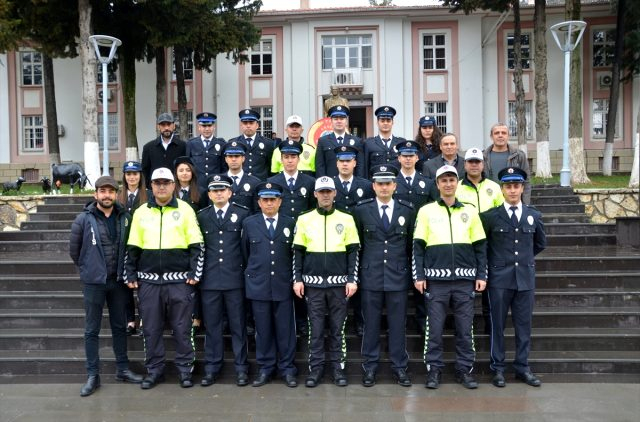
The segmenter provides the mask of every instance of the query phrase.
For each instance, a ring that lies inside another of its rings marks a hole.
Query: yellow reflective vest
[[[504,203],[504,198],[502,194],[500,185],[490,179],[484,178],[481,181],[477,186],[465,177],[459,181],[456,193],[456,197],[460,202],[467,203],[474,205],[479,213],[486,211]]]

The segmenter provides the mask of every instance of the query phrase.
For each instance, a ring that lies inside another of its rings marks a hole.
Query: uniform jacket
[[[449,208],[441,199],[424,206],[418,211],[415,225],[413,251],[413,281],[430,280],[486,280],[486,241],[481,221],[475,207],[457,201]]]
[[[245,207],[231,202],[223,218],[222,224],[219,224],[215,206],[210,206],[200,211],[197,216],[204,239],[206,249],[204,275],[199,287],[203,290],[227,290],[243,288],[244,284],[243,272],[244,266],[241,245],[241,233],[243,220],[250,215],[249,210]]]
[[[517,167],[525,171],[528,177],[525,182],[522,200],[525,204],[529,204],[531,197],[530,170],[527,158],[524,152],[517,148],[510,145],[507,145],[509,153],[507,160],[507,167]],[[498,174],[501,169],[496,169],[492,168],[490,153],[493,149],[493,145],[489,145],[483,152],[484,160],[484,171],[488,178],[496,182],[499,182],[498,178]]]
[[[201,280],[204,261],[204,247],[202,235],[194,211],[186,202],[173,198],[167,205],[159,207],[152,196],[147,204],[138,208],[134,214],[128,241],[127,253],[125,257],[125,270],[124,277],[127,282],[137,281],[158,284],[183,283],[188,279]]]
[[[287,177],[283,172],[269,178],[269,182],[278,184],[284,188],[282,196],[282,204],[280,208],[280,214],[285,215],[295,218],[302,213],[313,208],[316,202],[314,195],[315,183],[315,178],[299,172],[294,185],[294,190],[289,190]]]
[[[487,238],[488,274],[488,287],[510,289],[521,291],[535,289],[535,262],[534,257],[546,248],[546,238],[541,213],[534,208],[523,204],[521,217],[519,221],[518,227],[514,227],[505,207],[501,205],[484,212],[480,215]]]
[[[360,257],[360,273],[359,277],[361,289],[379,291],[400,291],[407,290],[411,285],[412,238],[415,218],[415,212],[412,205],[400,200],[395,200],[389,228],[385,231],[376,199],[369,199],[357,205],[354,214],[361,242]]]
[[[374,165],[388,164],[392,165],[398,169],[401,167],[397,159],[398,154],[394,148],[395,145],[406,141],[406,139],[400,137],[392,136],[389,150],[385,145],[380,136],[379,135],[365,140],[363,145],[364,165],[365,172],[363,177],[367,178],[371,178],[370,170]]]
[[[227,142],[235,141],[242,142],[247,148],[243,168],[244,172],[256,177],[261,181],[266,181],[270,174],[271,162],[275,144],[273,140],[256,134],[251,148],[245,139],[244,134]]]
[[[99,212],[95,200],[85,206],[84,210],[75,219],[72,225],[69,248],[69,252],[73,261],[78,267],[81,280],[87,284],[106,284],[108,275],[115,275],[118,281],[122,280],[125,250],[131,219],[131,215],[118,203],[114,203],[114,211],[117,221],[116,227],[117,239],[116,245],[111,242],[106,224],[97,214]]]
[[[189,193],[185,199],[179,198],[179,199],[189,204],[196,213],[201,209],[209,205],[209,200],[207,192],[205,189],[198,187],[198,191],[200,195],[200,199],[198,202],[194,202],[191,198]],[[178,191],[178,197],[181,195]]]
[[[433,180],[435,180],[436,171],[445,164],[442,156],[440,153],[437,157],[430,159],[424,163],[422,173],[425,176]],[[464,168],[464,158],[458,154],[456,160],[455,167],[458,173],[458,179],[462,179],[466,172]]]
[[[489,179],[483,177],[479,184],[476,187],[466,176],[461,180],[459,181],[457,190],[456,191],[456,197],[462,202],[469,203],[475,206],[478,212],[480,213],[502,204],[504,202],[504,198],[502,194],[500,185]]]
[[[416,171],[411,181],[411,187],[401,172],[397,177],[396,182],[397,186],[394,194],[394,198],[413,204],[415,214],[422,206],[439,199],[439,193],[433,180],[426,177]]]
[[[291,300],[292,296],[293,270],[293,252],[292,248],[295,225],[295,219],[279,213],[277,220],[274,239],[270,238],[264,214],[260,213],[247,217],[242,223],[242,251],[245,263],[244,277],[246,294],[247,299],[270,301],[278,301]]]
[[[149,189],[150,186],[152,171],[158,168],[165,167],[170,169],[174,168],[174,160],[178,157],[186,155],[186,143],[180,139],[175,133],[166,150],[162,144],[162,140],[160,136],[144,145],[142,153],[142,170]]]
[[[189,140],[186,144],[186,155],[190,157],[196,169],[198,185],[202,189],[207,190],[207,178],[212,175],[224,172],[226,164],[222,153],[222,149],[225,144],[224,138],[212,138],[207,149],[205,150],[202,138],[199,136]]]
[[[255,193],[255,187],[262,181],[254,176],[249,175],[246,170],[236,186],[232,185],[233,194],[230,201],[245,207],[252,213],[259,211],[259,208],[257,204],[257,197]],[[228,177],[232,177],[230,173]]]
[[[354,209],[357,203],[363,200],[375,197],[375,193],[372,187],[372,183],[368,180],[360,177],[354,176],[349,186],[349,191],[346,191],[339,176],[334,176],[333,178],[336,188],[335,206],[338,210],[350,212]]]
[[[317,143],[316,156],[316,177],[327,176],[332,177],[338,175],[337,162],[336,156],[334,150],[339,144],[333,132],[319,138]],[[343,145],[349,145],[358,149],[359,151],[356,157],[357,163],[354,172],[355,176],[364,177],[364,159],[362,141],[357,137],[344,133]]]
[[[317,208],[299,216],[296,225],[294,241],[294,281],[303,281],[306,285],[322,288],[341,286],[349,282],[358,283],[358,261],[359,240],[356,225],[351,215],[338,210],[334,208],[329,211]]]

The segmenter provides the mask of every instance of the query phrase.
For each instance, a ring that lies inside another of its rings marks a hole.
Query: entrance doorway
[[[360,138],[364,140],[364,139],[368,137],[367,122],[367,112],[370,107],[355,106],[350,108],[350,112],[349,121],[350,128],[349,129],[351,134]]]

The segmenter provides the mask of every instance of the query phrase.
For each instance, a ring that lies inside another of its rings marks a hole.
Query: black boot
[[[99,375],[89,375],[86,383],[82,386],[80,394],[81,397],[85,397],[90,395],[94,393],[100,386],[100,379]]]

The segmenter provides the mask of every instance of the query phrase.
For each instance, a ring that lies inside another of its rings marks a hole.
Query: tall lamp
[[[553,25],[550,29],[558,46],[564,53],[564,102],[563,125],[563,156],[562,167],[560,173],[560,186],[570,186],[571,178],[571,172],[569,162],[569,95],[570,73],[570,61],[571,53],[580,42],[586,26],[586,22],[582,21],[566,21]]]
[[[109,175],[109,153],[108,146],[109,142],[108,133],[108,107],[107,103],[108,95],[108,78],[107,65],[113,60],[118,46],[122,44],[120,40],[114,37],[103,35],[93,35],[88,38],[93,46],[97,57],[102,66],[102,89],[103,135],[103,167],[102,176]],[[109,49],[108,57],[101,54],[100,47],[104,47],[104,50]]]

